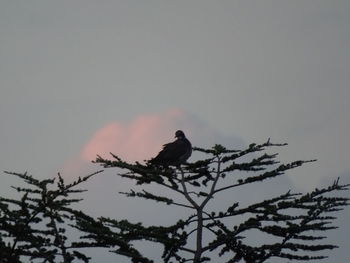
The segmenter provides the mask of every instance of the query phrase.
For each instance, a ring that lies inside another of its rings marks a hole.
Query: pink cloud
[[[172,109],[163,113],[143,114],[127,122],[122,122],[116,121],[106,124],[95,132],[82,148],[78,156],[73,157],[67,160],[62,170],[62,174],[68,178],[74,178],[78,175],[85,175],[95,170],[96,165],[91,164],[91,161],[96,159],[97,155],[107,158],[112,158],[109,153],[116,154],[124,160],[131,162],[139,161],[140,162],[154,157],[161,149],[163,144],[174,140],[175,131],[179,129],[183,130],[191,142],[193,146],[210,147],[217,143],[223,144],[227,146],[233,146],[242,145],[242,141],[236,137],[225,137],[213,127],[203,122],[195,116],[179,109]],[[193,155],[189,161],[196,159]]]
[[[174,134],[177,129],[183,129],[190,137],[190,127],[186,127],[186,122],[182,121],[186,118],[186,114],[182,111],[177,109],[168,111],[163,114],[147,114],[138,116],[137,118],[128,123],[113,122],[107,124],[96,132],[83,148],[80,155],[81,159],[87,161],[95,160],[97,154],[106,157],[110,157],[109,153],[111,152],[119,156],[123,159],[129,161],[142,161],[150,158],[156,155],[161,148],[163,144],[174,139]]]

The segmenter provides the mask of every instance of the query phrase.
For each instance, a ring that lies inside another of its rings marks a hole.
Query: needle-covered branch
[[[349,189],[349,185],[341,185],[338,178],[331,186],[305,193],[294,193],[287,189],[280,189],[281,194],[243,205],[235,190],[244,186],[249,192],[249,186],[270,179],[276,180],[289,171],[316,160],[301,160],[283,164],[279,162],[277,153],[271,153],[272,148],[287,145],[268,142],[260,144],[251,144],[245,149],[228,149],[220,144],[208,149],[194,147],[193,160],[198,153],[201,157],[193,161],[176,165],[162,164],[152,161],[130,163],[111,153],[112,161],[98,156],[94,162],[108,169],[115,169],[117,177],[135,182],[135,190],[116,189],[120,194],[156,202],[167,209],[175,206],[189,214],[173,218],[172,223],[166,222],[162,225],[147,226],[140,222],[133,223],[126,219],[116,219],[102,216],[95,218],[73,208],[74,204],[80,202],[82,198],[72,198],[72,195],[81,194],[84,190],[75,188],[99,172],[81,178],[70,184],[66,184],[60,175],[55,179],[38,180],[26,173],[6,173],[7,175],[19,177],[27,185],[12,187],[22,195],[17,199],[0,197],[0,259],[4,258],[8,259],[0,263],[19,262],[24,258],[29,258],[34,262],[56,262],[59,256],[64,263],[78,261],[89,262],[89,258],[82,248],[107,248],[111,252],[129,258],[132,263],[152,263],[155,259],[144,255],[138,244],[144,242],[160,244],[163,250],[158,253],[164,262],[235,262],[258,263],[267,262],[273,257],[288,262],[292,260],[306,261],[325,258],[320,252],[331,249],[336,249],[336,245],[327,243],[325,232],[336,227],[333,223],[335,218],[334,214],[349,205],[349,199],[335,194]],[[68,227],[78,233],[79,240],[70,241],[66,234]],[[234,198],[225,205],[219,201],[224,191]],[[257,233],[261,236],[259,240],[255,238]],[[159,214],[165,213],[161,209]]]
[[[257,202],[246,207],[240,207],[238,200],[228,207],[221,207],[221,211],[206,212],[206,207],[215,202],[216,194],[220,192],[231,191],[239,187],[282,176],[288,171],[315,160],[300,160],[281,165],[277,159],[277,153],[270,153],[264,152],[271,147],[280,147],[288,144],[275,144],[268,141],[261,144],[251,144],[244,150],[228,149],[221,145],[216,145],[210,149],[194,147],[193,151],[205,155],[205,158],[177,167],[152,165],[151,162],[128,164],[113,154],[114,161],[105,160],[99,157],[96,161],[106,167],[120,168],[128,172],[118,174],[125,178],[136,180],[136,184],[153,183],[173,191],[183,199],[187,200],[188,204],[183,203],[179,206],[195,208],[196,214],[182,227],[187,230],[188,236],[196,234],[195,248],[193,262],[198,263],[210,257],[204,256],[207,252],[220,249],[219,256],[232,254],[230,262],[263,262],[272,257],[309,260],[323,257],[319,256],[301,255],[300,250],[307,253],[335,248],[335,246],[327,244],[313,245],[306,242],[325,239],[324,235],[310,234],[335,228],[331,224],[335,217],[325,214],[337,211],[348,205],[348,199],[341,197],[330,197],[325,194],[347,189],[349,185],[339,185],[338,180],[330,187],[305,194],[288,192],[273,198]],[[271,237],[279,242],[255,246],[242,241],[252,231],[258,231]],[[168,204],[175,204],[174,198],[169,198],[144,190],[140,192],[123,193],[130,197],[138,197]],[[230,220],[236,222],[235,218],[242,217],[246,218],[232,228],[225,224]],[[143,238],[150,241],[159,242],[142,230]],[[204,244],[204,236],[214,236],[212,240]],[[179,260],[181,256],[173,254],[173,258]],[[299,254],[292,253],[295,249]],[[176,251],[182,251],[177,246]],[[189,261],[182,258],[184,262]]]
[[[58,174],[57,178],[41,180],[36,179],[32,176],[25,173],[4,172],[5,174],[18,177],[24,181],[30,187],[12,187],[23,196],[19,199],[12,199],[0,197],[0,241],[1,245],[0,254],[0,262],[18,262],[24,258],[30,258],[32,262],[56,262],[61,258],[62,262],[66,263],[71,262],[76,259],[87,263],[90,259],[78,251],[72,249],[67,241],[66,232],[67,222],[71,221],[72,214],[69,208],[73,204],[82,200],[68,197],[72,194],[80,193],[86,190],[76,189],[74,188],[83,182],[102,171],[98,171],[77,180],[70,184],[65,184],[63,178]],[[11,241],[6,244],[3,241],[3,237]]]

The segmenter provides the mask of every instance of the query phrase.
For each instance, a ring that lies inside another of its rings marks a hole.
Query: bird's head
[[[185,138],[185,135],[183,131],[179,130],[177,130],[175,134],[175,138]]]

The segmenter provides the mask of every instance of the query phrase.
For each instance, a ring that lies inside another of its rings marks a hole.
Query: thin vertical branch
[[[201,261],[202,252],[202,247],[203,229],[203,212],[201,207],[198,207],[197,212],[197,226],[196,245],[196,250],[194,259],[194,263],[200,263]]]
[[[70,260],[69,259],[69,255],[68,257],[67,249],[65,246],[64,241],[60,235],[59,230],[58,230],[56,222],[53,216],[53,211],[50,207],[50,216],[51,222],[54,232],[55,238],[57,242],[57,246],[61,249],[63,261],[63,263],[68,263],[72,261]],[[54,243],[56,243],[55,241]]]
[[[192,204],[194,208],[198,209],[199,207],[199,206],[190,196],[187,189],[184,178],[184,173],[181,167],[179,169],[181,173],[181,180],[180,182],[182,186],[183,190],[182,194],[183,194],[188,201]]]
[[[214,197],[213,196],[215,193],[215,188],[220,177],[221,173],[221,162],[220,157],[217,157],[218,161],[217,162],[217,168],[216,175],[214,181],[212,185],[209,193],[205,200],[204,200],[200,206],[203,209],[210,199]]]

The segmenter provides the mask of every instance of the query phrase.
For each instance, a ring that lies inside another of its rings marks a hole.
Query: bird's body
[[[178,138],[173,142],[163,145],[163,149],[159,152],[157,156],[150,160],[151,164],[167,166],[171,165],[176,166],[178,166],[186,162],[189,157],[191,156],[192,152],[192,146],[188,139],[186,138],[184,133],[179,130],[175,133],[175,137]]]

